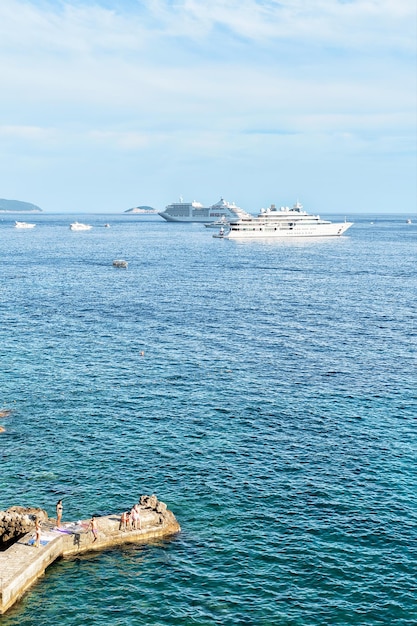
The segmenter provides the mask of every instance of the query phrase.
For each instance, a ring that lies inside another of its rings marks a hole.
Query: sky
[[[180,197],[210,205],[222,197],[253,213],[271,204],[292,205],[297,199],[312,213],[417,213],[417,132],[416,1],[410,0],[0,0],[0,197],[36,203],[46,212],[120,213],[134,206],[148,205],[160,210]]]

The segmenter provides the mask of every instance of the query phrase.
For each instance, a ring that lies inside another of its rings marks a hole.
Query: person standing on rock
[[[61,499],[57,502],[56,507],[56,525],[59,529],[60,524],[61,524],[63,509],[62,499]]]

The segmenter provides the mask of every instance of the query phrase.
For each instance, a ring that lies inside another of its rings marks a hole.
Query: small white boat
[[[225,230],[223,226],[221,226],[219,232],[213,235],[214,238],[224,238],[225,236]]]
[[[92,229],[92,227],[93,226],[81,223],[78,222],[78,221],[74,221],[76,222],[70,224],[70,229],[74,231],[84,231]]]
[[[222,218],[213,222],[209,222],[204,224],[205,227],[210,228],[218,228],[225,227],[229,226],[229,221],[223,216]]]
[[[34,223],[30,223],[19,221],[15,221],[15,228],[26,229],[30,229],[35,227],[37,225]]]
[[[128,262],[125,260],[119,259],[115,259],[117,260],[113,260],[113,266],[119,268],[123,268],[127,269],[128,265]]]
[[[412,221],[409,217],[406,221],[407,224],[412,224]]]

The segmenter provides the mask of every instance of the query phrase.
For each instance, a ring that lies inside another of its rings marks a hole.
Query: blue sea
[[[417,386],[416,381],[417,223],[406,224],[407,215],[349,215],[355,223],[342,239],[237,241],[214,239],[213,231],[197,224],[168,224],[157,216],[40,214],[29,217],[0,215],[0,409],[12,409],[10,416],[1,420],[0,510],[16,504],[43,507],[53,517],[57,500],[63,498],[65,521],[127,509],[143,494],[155,494],[175,513],[183,531],[171,539],[144,546],[130,546],[54,563],[39,582],[0,620],[3,626],[102,626],[325,626],[407,626],[417,624],[416,579],[417,545]],[[71,232],[68,224],[75,219],[94,225],[90,232]],[[34,230],[13,229],[15,218],[37,222]],[[129,261],[128,270],[111,266],[118,257]]]

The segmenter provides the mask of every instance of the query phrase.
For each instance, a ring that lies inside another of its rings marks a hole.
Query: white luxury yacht
[[[277,208],[273,204],[267,209],[262,209],[256,217],[250,216],[235,220],[231,220],[228,229],[223,228],[213,237],[232,239],[278,237],[315,237],[340,236],[351,226],[353,222],[334,223],[330,221],[321,219],[319,215],[311,215],[304,211],[302,206],[298,201],[292,208],[286,207]]]

